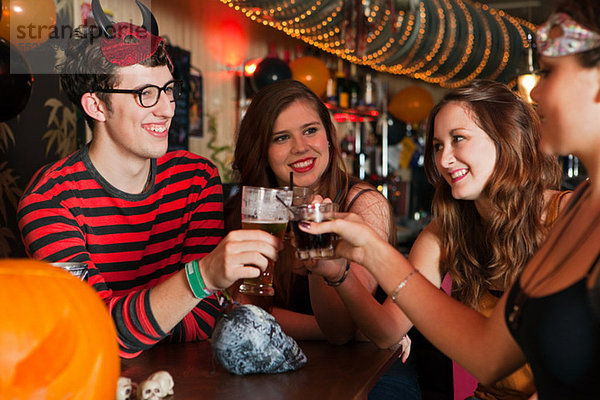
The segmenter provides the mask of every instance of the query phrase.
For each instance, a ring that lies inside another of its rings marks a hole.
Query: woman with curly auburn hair
[[[425,150],[425,167],[428,178],[435,188],[433,204],[433,220],[418,237],[411,249],[409,261],[438,288],[447,272],[453,280],[454,296],[469,307],[488,315],[504,291],[508,288],[542,242],[557,214],[557,206],[569,193],[559,191],[561,172],[555,157],[541,153],[537,148],[540,139],[539,120],[533,108],[505,85],[497,82],[476,80],[463,87],[449,91],[433,109],[429,117]],[[364,318],[361,330],[381,345],[393,340],[410,329],[412,323],[389,297],[381,308],[371,304],[371,318]],[[525,368],[508,379],[491,386],[480,385],[475,395],[483,399],[527,399],[535,390],[530,370]]]
[[[441,176],[451,188],[450,195],[460,203],[473,201],[469,223],[482,237],[471,235],[464,239],[451,212],[445,227],[459,237],[452,237],[454,249],[473,244],[475,250],[469,262],[474,265],[496,263],[494,269],[499,268],[500,254],[491,250],[486,258],[487,233],[506,230],[504,244],[516,243],[519,254],[513,259],[530,258],[525,266],[509,266],[520,270],[507,288],[503,276],[497,276],[493,270],[484,274],[484,291],[469,291],[462,282],[457,295],[481,306],[485,292],[498,288],[506,289],[488,317],[468,306],[443,294],[431,283],[430,264],[452,263],[444,260],[445,247],[438,222],[429,225],[417,241],[430,242],[417,245],[408,261],[392,247],[382,241],[353,213],[325,223],[303,223],[300,229],[315,234],[334,232],[342,237],[335,251],[339,255],[357,261],[371,272],[391,299],[432,343],[486,385],[494,384],[527,362],[531,367],[539,400],[600,399],[600,192],[597,180],[600,174],[600,3],[596,0],[560,0],[555,13],[536,31],[541,79],[531,93],[540,117],[541,135],[538,146],[544,153],[559,155],[575,155],[585,166],[590,178],[578,186],[543,241],[537,239],[537,234],[544,235],[544,229],[533,230],[518,239],[511,227],[504,227],[527,202],[522,183],[539,179],[541,170],[528,170],[521,162],[499,165],[499,161],[510,148],[500,146],[486,134],[473,141],[475,129],[464,130],[474,112],[460,103],[450,102],[437,112],[434,123],[434,140],[429,154],[434,157]],[[532,192],[545,199],[547,212],[537,212],[544,224],[551,220],[552,192]],[[493,201],[509,205],[505,222],[496,223],[499,211]],[[491,183],[499,177],[511,182],[512,192]],[[496,114],[490,114],[494,123],[500,123]],[[444,112],[452,123],[443,124]],[[468,145],[469,152],[457,152]],[[461,274],[461,265],[457,264],[454,268]],[[446,203],[437,199],[438,207]],[[482,218],[478,223],[475,212]]]
[[[552,222],[546,216],[551,201],[558,193],[550,189],[559,189],[562,175],[556,157],[543,153],[537,148],[540,137],[538,117],[533,108],[503,84],[490,81],[473,81],[468,85],[450,92],[435,106],[430,115],[425,148],[425,168],[429,181],[436,187],[432,206],[443,249],[439,262],[442,276],[449,272],[453,280],[453,293],[464,303],[477,309],[482,296],[489,289],[502,291],[510,285],[544,239]],[[447,153],[446,147],[458,148],[468,143],[470,138],[461,134],[465,127],[459,124],[466,118],[489,137],[494,153],[479,155],[493,162],[493,170],[480,190],[465,196],[463,186],[471,184],[474,172],[457,157]],[[449,147],[436,135],[436,121],[450,114],[446,112],[446,106],[451,106],[463,119],[454,119],[449,126]]]
[[[436,187],[432,206],[434,220],[414,246],[412,261],[416,268],[423,271],[438,263],[439,280],[448,272],[453,282],[452,295],[463,303],[485,314],[490,314],[498,299],[511,284],[543,241],[558,213],[558,207],[570,193],[556,191],[561,181],[561,172],[556,157],[541,152],[538,148],[540,136],[539,119],[531,106],[503,84],[491,81],[476,80],[463,87],[448,92],[432,110],[428,122],[425,150],[425,168],[429,181]],[[479,385],[472,399],[527,399],[535,390],[531,369],[524,367],[508,378],[489,386]],[[432,248],[439,259],[430,258]]]

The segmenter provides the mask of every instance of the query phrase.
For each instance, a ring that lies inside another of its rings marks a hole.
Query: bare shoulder
[[[423,229],[413,244],[408,258],[411,264],[430,280],[434,284],[439,287],[441,285],[440,262],[440,258],[442,249],[438,223],[435,219]]]
[[[389,204],[386,198],[382,194],[369,184],[361,182],[353,186],[349,191],[346,202],[346,207],[350,206],[348,211],[361,215],[367,215],[374,212],[379,214],[384,209],[388,215],[389,213]]]
[[[439,231],[439,224],[437,220],[434,220],[426,226],[418,236],[413,245],[411,249],[411,254],[424,250],[428,251],[436,249],[438,254],[441,247],[441,235]]]
[[[372,228],[376,230],[381,237],[386,239],[390,233],[393,218],[388,200],[382,194],[369,184],[361,182],[354,185],[350,190],[348,194],[346,207],[348,207],[350,212],[360,215],[365,222]]]

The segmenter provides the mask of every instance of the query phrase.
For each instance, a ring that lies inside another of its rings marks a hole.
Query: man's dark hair
[[[119,84],[117,73],[120,67],[109,62],[104,56],[100,48],[102,36],[96,26],[87,27],[81,26],[74,30],[64,51],[64,61],[56,67],[60,74],[60,86],[69,98],[83,113],[89,126],[93,127],[94,120],[85,113],[81,104],[81,97],[86,93],[92,93],[99,89],[111,89]],[[138,64],[143,66],[156,67],[166,65],[173,71],[173,65],[167,53],[165,43],[161,42],[155,54]],[[97,92],[98,97],[105,102],[109,110],[111,105],[109,99],[109,94]]]

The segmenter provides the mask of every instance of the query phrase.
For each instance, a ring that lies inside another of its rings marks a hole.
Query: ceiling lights
[[[529,45],[527,36],[535,30],[535,25],[482,4],[465,0],[319,0],[220,0],[255,21],[277,29],[310,45],[356,64],[368,66],[379,71],[402,75],[447,87],[457,87],[477,77],[507,82],[515,78],[523,56]]]

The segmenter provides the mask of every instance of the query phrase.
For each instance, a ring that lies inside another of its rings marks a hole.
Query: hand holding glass
[[[338,209],[338,205],[334,203],[315,203],[296,206],[292,207],[294,215],[291,225],[293,230],[295,243],[297,251],[297,255],[300,260],[336,258],[335,253],[335,233],[310,234],[299,229],[298,222],[302,221],[317,222],[329,221],[335,219],[335,213]]]
[[[289,206],[292,201],[292,192],[288,190],[284,190],[267,188],[244,186],[242,190],[242,207],[241,211],[242,219],[242,229],[257,229],[265,231],[281,239],[284,237],[289,217],[289,212],[285,205]],[[270,259],[267,268],[258,278],[245,279],[240,287],[240,292],[253,295],[270,296],[274,296],[273,281],[273,268],[274,262]]]

